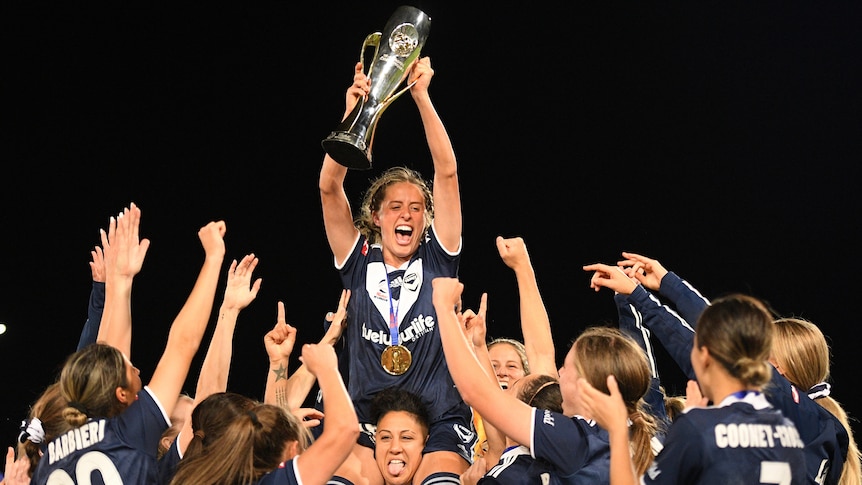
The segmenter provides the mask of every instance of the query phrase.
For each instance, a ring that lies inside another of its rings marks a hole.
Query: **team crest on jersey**
[[[375,438],[376,434],[376,425],[369,423],[360,423],[360,431],[364,434],[370,439],[372,443],[376,442]]]
[[[418,287],[421,283],[421,279],[417,273],[413,272],[408,274],[405,274],[402,283],[402,287],[412,292],[418,291]]]
[[[363,243],[361,250],[361,254],[364,256],[367,256],[368,251],[369,247],[368,242],[366,239]]]
[[[456,423],[453,427],[454,430],[459,437],[460,440],[465,443],[470,443],[475,437],[475,432],[472,430],[464,426]]]

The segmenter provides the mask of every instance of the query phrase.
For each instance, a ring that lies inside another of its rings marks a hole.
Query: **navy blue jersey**
[[[101,282],[93,281],[88,306],[88,316],[79,339],[77,350],[80,350],[90,344],[95,342],[97,338],[104,306],[105,296],[105,283]]]
[[[619,320],[618,324],[621,331],[632,337],[644,351],[650,368],[651,378],[650,386],[643,398],[646,404],[647,410],[658,422],[659,428],[656,438],[660,443],[663,439],[665,430],[670,424],[664,401],[665,395],[661,388],[661,383],[659,375],[653,346],[650,337],[650,331],[644,324],[644,317],[635,305],[628,302],[627,296],[618,293],[614,295],[614,300],[617,305]]]
[[[664,446],[643,478],[643,483],[724,485],[731,484],[808,484],[805,464],[804,445],[794,424],[768,403],[762,394],[751,391],[743,397],[731,395],[718,406],[706,408],[692,408],[675,419],[664,442]]]
[[[164,453],[162,457],[158,459],[158,467],[159,483],[168,485],[176,473],[178,465],[181,459],[180,452],[178,446],[179,436],[174,440],[169,449]]]
[[[805,394],[800,392],[773,367],[772,380],[762,389],[770,404],[779,410],[794,423],[805,445],[806,463],[809,478],[816,483],[837,484],[842,471],[849,444],[849,437],[846,429],[836,417]],[[658,305],[654,298],[646,299],[641,295],[636,304],[645,315],[645,325],[652,329],[670,354],[691,380],[696,378],[690,363],[690,355],[693,344],[695,322],[686,322],[673,312],[666,311],[667,306]],[[661,293],[671,299],[674,305],[686,308],[690,318],[695,318],[709,303],[696,290],[671,271],[661,281]],[[637,290],[631,294],[636,295]]]
[[[579,416],[570,417],[550,411],[533,408],[533,418],[534,424],[531,439],[531,450],[534,458],[550,463],[561,483],[570,484],[584,484],[609,483],[610,450],[608,433],[593,421],[588,421]]]
[[[264,475],[255,485],[301,485],[302,483],[299,472],[296,468],[296,459],[291,459],[290,461],[284,462],[275,470]]]
[[[659,294],[673,303],[676,310],[686,322],[695,325],[700,314],[709,304],[709,300],[703,296],[700,292],[689,283],[680,277],[675,272],[670,271],[661,279],[659,290]]]
[[[651,330],[687,377],[692,380],[696,379],[690,358],[690,354],[694,335],[694,324],[689,322],[668,306],[663,304],[660,300],[642,286],[638,285],[633,292],[625,297],[625,301],[633,305],[643,316],[643,326]],[[706,308],[707,303],[703,301],[701,311]],[[673,273],[669,273],[662,281],[664,282]]]
[[[771,404],[777,408],[796,425],[805,444],[806,462],[809,476],[819,484],[838,485],[849,444],[849,437],[846,429],[837,417],[821,406],[804,393],[801,393],[773,367],[771,381],[764,389],[764,393]]]
[[[138,399],[120,414],[111,418],[92,419],[80,427],[61,435],[48,444],[47,451],[39,462],[32,479],[33,484],[53,483],[76,484],[147,484],[158,483],[158,472],[156,455],[161,434],[169,427],[169,419],[156,398],[145,388],[138,395]]]
[[[515,446],[505,451],[501,456],[498,464],[491,468],[476,484],[481,485],[503,484],[508,485],[556,485],[561,483],[551,465],[542,460],[537,460],[532,457],[528,448],[524,446]]]
[[[348,388],[360,423],[371,423],[370,403],[373,396],[379,391],[390,386],[401,387],[421,396],[429,411],[433,423],[463,401],[449,373],[442,346],[432,299],[432,281],[436,276],[457,277],[461,253],[450,254],[438,243],[432,226],[406,268],[388,269],[383,262],[382,248],[378,245],[370,245],[364,237],[360,236],[351,254],[339,270],[344,287],[351,289],[351,297],[348,306],[348,321],[343,336],[349,357]],[[381,366],[381,355],[390,342],[390,295],[392,295],[391,307],[397,317],[398,326],[398,343],[408,348],[412,355],[412,364],[403,375],[390,375]],[[468,413],[464,422],[469,424],[471,417]]]

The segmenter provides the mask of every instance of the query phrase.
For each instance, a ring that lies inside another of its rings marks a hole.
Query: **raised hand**
[[[131,293],[133,279],[140,271],[150,244],[149,239],[140,239],[139,232],[141,209],[133,202],[116,217],[110,217],[108,231],[100,230],[103,254],[105,285],[105,303],[96,341],[112,345],[131,358],[132,318],[131,313]],[[99,256],[94,249],[94,265]]]
[[[198,235],[206,255],[206,259],[215,258],[222,260],[225,254],[225,247],[224,236],[226,232],[226,225],[224,221],[213,221],[204,226],[199,230]]]
[[[252,274],[260,260],[252,253],[244,257],[238,264],[236,260],[232,262],[227,275],[227,281],[224,298],[222,306],[229,309],[241,310],[245,308],[256,298],[262,283],[262,278],[259,278],[251,285]]]
[[[628,411],[620,393],[617,381],[613,375],[608,375],[607,383],[610,394],[606,394],[595,388],[585,378],[579,378],[578,385],[582,403],[588,411],[588,417],[594,419],[600,426],[609,431],[619,428],[627,427]]]
[[[413,96],[418,94],[427,92],[432,78],[434,74],[434,70],[432,69],[430,57],[427,56],[415,61],[414,62],[409,71],[408,84],[411,84],[410,91]]]
[[[31,482],[29,474],[30,462],[28,457],[24,452],[16,461],[15,456],[15,451],[13,447],[8,447],[6,458],[5,468],[3,480],[0,481],[0,485],[27,485]]]
[[[266,333],[264,337],[265,348],[271,362],[278,363],[284,359],[288,359],[292,352],[295,342],[297,330],[286,322],[285,315],[284,303],[280,301],[277,304],[278,308],[277,313],[277,320],[273,329]]]
[[[328,369],[330,370],[337,369],[337,357],[333,347],[325,344],[305,344],[302,348],[302,353],[300,360],[309,370],[313,374],[319,377],[320,373]]]
[[[623,260],[616,263],[619,267],[623,268],[627,275],[634,278],[646,287],[652,290],[659,290],[662,279],[668,272],[658,261],[635,253],[626,252],[622,252]]]
[[[368,95],[370,91],[370,85],[371,81],[364,72],[362,63],[357,62],[354,67],[354,72],[353,83],[346,92],[344,120],[350,114],[360,99]]]
[[[343,289],[340,298],[336,312],[328,312],[324,318],[331,323],[324,336],[319,343],[333,345],[337,342],[347,324],[347,305],[349,301],[351,293],[349,289]]]
[[[593,271],[594,273],[590,281],[590,287],[597,291],[603,287],[608,288],[618,293],[627,295],[631,294],[638,285],[637,281],[628,276],[623,268],[599,263],[583,266],[584,271]]]
[[[499,236],[496,239],[496,245],[501,258],[508,267],[516,271],[525,267],[530,267],[531,263],[524,240],[520,237],[506,238]]]
[[[106,280],[106,274],[104,255],[102,248],[98,245],[91,251],[92,261],[88,262],[91,269],[92,279],[95,282],[99,282],[104,283]]]
[[[475,348],[479,347],[483,347],[487,344],[486,339],[487,329],[486,325],[487,303],[487,293],[483,293],[481,297],[478,314],[469,309],[463,311],[460,315],[465,332]]]
[[[120,277],[132,278],[140,271],[148,249],[150,245],[149,239],[140,239],[139,230],[141,210],[133,202],[126,208],[116,218],[110,217],[108,231],[101,230],[101,236],[104,260],[106,271]]]

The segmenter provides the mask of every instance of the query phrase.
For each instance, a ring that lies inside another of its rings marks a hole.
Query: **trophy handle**
[[[382,32],[375,32],[368,35],[364,40],[360,54],[360,62],[365,70],[366,66],[364,59],[364,55],[367,49],[374,46],[374,54],[371,58],[376,58],[379,47],[380,40],[382,36]],[[373,66],[373,63],[367,66],[366,76],[371,77],[371,70]]]

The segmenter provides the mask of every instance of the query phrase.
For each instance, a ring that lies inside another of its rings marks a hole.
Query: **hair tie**
[[[820,398],[829,396],[831,392],[831,384],[824,382],[820,382],[822,383],[817,384],[809,389],[808,395],[812,400]]]
[[[20,426],[20,433],[18,439],[19,443],[23,443],[27,440],[37,444],[43,442],[45,438],[45,433],[40,420],[34,417],[28,421],[27,420],[23,420]]]
[[[247,413],[256,428],[261,426],[260,420],[259,422],[257,415],[251,410],[247,411]]]
[[[75,409],[84,415],[89,417],[89,412],[88,414],[87,410],[83,405],[76,401],[71,401],[67,403],[68,407],[70,407]]]
[[[548,381],[543,384],[533,393],[532,397],[528,400],[528,405],[532,406],[533,401],[542,390],[550,386],[555,384],[559,384],[559,382],[555,381]]]
[[[198,438],[202,440],[204,439],[205,435],[204,431],[202,430],[196,430],[198,431],[194,431],[193,435]]]

